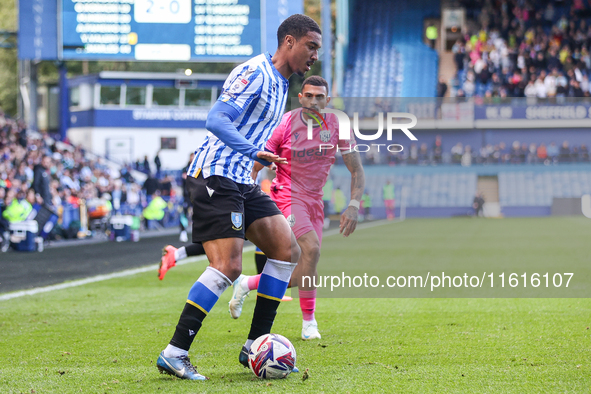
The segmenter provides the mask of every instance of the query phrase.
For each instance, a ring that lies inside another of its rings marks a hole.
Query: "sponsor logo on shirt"
[[[240,79],[235,80],[232,85],[229,89],[229,93],[236,94],[237,94],[243,91],[249,83],[249,81],[243,78],[238,78]]]

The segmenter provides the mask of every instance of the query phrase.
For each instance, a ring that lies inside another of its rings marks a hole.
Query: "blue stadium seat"
[[[501,206],[551,206],[553,198],[579,198],[584,194],[591,193],[591,172],[575,171],[551,171],[543,173],[521,172],[499,173],[499,198]]]
[[[358,3],[355,13],[357,17],[349,52],[348,66],[345,76],[343,96],[351,97],[434,97],[437,80],[437,54],[422,43],[422,22],[426,15],[433,15],[439,13],[439,2],[423,0],[401,0],[394,2],[383,0],[374,0],[368,3]]]

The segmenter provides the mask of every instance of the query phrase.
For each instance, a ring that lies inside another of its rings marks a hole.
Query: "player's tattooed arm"
[[[365,185],[365,176],[359,153],[354,151],[343,155],[344,162],[351,174],[351,200],[355,200],[360,201],[364,191]],[[346,237],[355,231],[358,220],[358,208],[351,206],[349,206],[341,216],[340,227],[340,232]]]
[[[342,156],[345,164],[351,174],[351,199],[354,200],[360,201],[362,197],[364,191],[365,185],[365,179],[364,170],[362,165],[361,158],[358,152],[355,151],[350,153],[345,154]]]

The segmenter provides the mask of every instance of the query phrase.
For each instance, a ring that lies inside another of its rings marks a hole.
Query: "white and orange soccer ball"
[[[265,334],[254,341],[250,347],[248,364],[250,368],[257,377],[263,379],[279,379],[287,377],[293,371],[296,361],[296,352],[291,342],[286,338],[278,334]]]

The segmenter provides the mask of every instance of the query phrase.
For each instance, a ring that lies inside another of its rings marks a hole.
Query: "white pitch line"
[[[0,301],[8,300],[28,295],[34,295],[47,292],[81,286],[87,284],[123,277],[130,276],[137,274],[152,271],[156,271],[159,267],[158,263],[146,266],[122,271],[104,275],[100,275],[83,279],[66,282],[55,285],[24,290],[0,295]],[[201,261],[206,259],[206,255],[200,255],[202,256],[191,257],[177,263],[177,266]],[[248,252],[254,250],[254,246],[249,246],[244,248],[244,252]]]
[[[8,293],[0,295],[0,301],[4,301],[29,295],[33,295],[80,286],[87,284],[123,277],[131,276],[137,274],[152,271],[156,271],[159,267],[158,263],[146,266],[122,271],[104,275],[100,275],[83,279],[71,281],[44,287],[39,287],[31,289]],[[357,225],[357,230],[365,229],[383,225],[392,222],[385,220]],[[208,258],[204,255],[191,257],[177,263],[178,266],[205,260]],[[339,234],[339,229],[337,228],[325,232],[322,237],[326,237]],[[243,252],[249,252],[255,250],[255,246],[249,246],[244,248]]]

